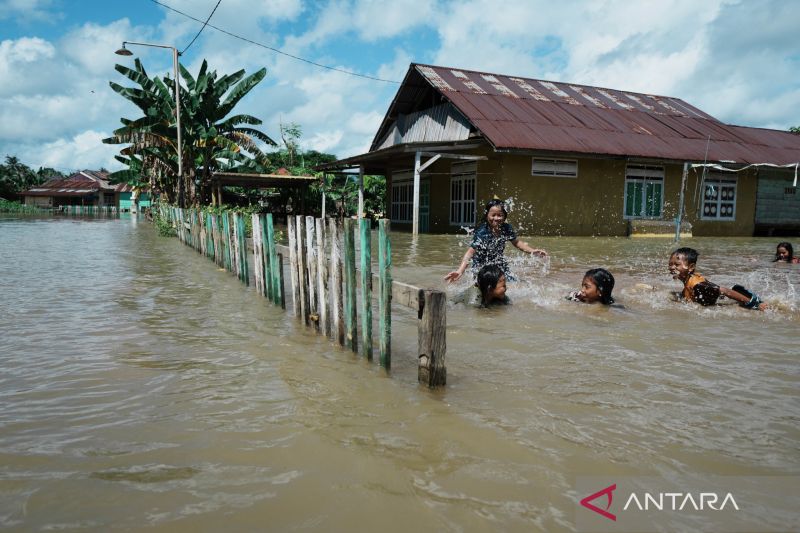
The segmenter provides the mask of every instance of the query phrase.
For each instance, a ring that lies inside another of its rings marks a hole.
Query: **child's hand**
[[[541,249],[534,249],[529,253],[538,257],[544,258],[548,256],[548,254],[545,250]]]
[[[463,273],[464,272],[457,271],[453,271],[449,273],[443,278],[449,283],[451,283],[456,281],[462,277]]]

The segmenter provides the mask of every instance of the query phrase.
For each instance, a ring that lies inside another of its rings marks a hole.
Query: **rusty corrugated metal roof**
[[[535,150],[697,161],[732,161],[738,163],[763,163],[786,164],[800,161],[800,137],[787,132],[727,125],[681,99],[633,92],[413,63],[376,137],[380,138],[396,113],[407,113],[421,87],[420,77],[444,98],[452,103],[497,150]]]
[[[27,196],[81,196],[96,193],[101,191],[108,192],[114,192],[115,187],[107,182],[108,175],[102,172],[85,170],[71,175],[69,177],[60,179],[52,179],[38,186],[29,189],[19,194]]]

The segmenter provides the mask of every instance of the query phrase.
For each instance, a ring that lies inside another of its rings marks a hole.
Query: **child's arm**
[[[447,274],[444,279],[449,283],[456,281],[462,276],[470,262],[475,253],[474,247],[470,246],[467,250],[458,269]]]
[[[525,242],[519,239],[517,239],[510,241],[515,247],[524,252],[541,257],[547,257],[547,252],[542,249],[535,249],[530,246]]]
[[[742,306],[752,308],[754,303],[758,301],[757,305],[759,310],[765,310],[768,306],[759,300],[757,296],[748,297],[737,291],[723,287],[719,288],[721,294],[740,303]]]

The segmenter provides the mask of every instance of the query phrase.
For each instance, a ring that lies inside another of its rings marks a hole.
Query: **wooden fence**
[[[390,221],[381,219],[378,224],[378,251],[377,272],[373,273],[371,250],[371,221],[364,219],[324,219],[307,216],[290,216],[287,221],[288,247],[277,243],[272,214],[253,214],[251,219],[253,258],[253,277],[256,291],[276,305],[286,308],[284,266],[287,256],[291,291],[292,311],[296,317],[319,333],[371,360],[373,356],[373,283],[377,280],[378,363],[388,370],[391,366],[392,303],[416,310],[418,319],[418,380],[431,388],[446,384],[446,295],[441,291],[424,289],[392,280],[391,267]],[[250,285],[250,277],[244,215],[236,213],[214,214],[200,210],[161,205],[154,208],[175,227],[178,239],[236,275],[245,284]],[[356,261],[356,224],[359,237],[359,261]]]
[[[65,205],[54,209],[55,213],[72,216],[108,216],[115,217],[119,215],[119,209],[115,206]]]

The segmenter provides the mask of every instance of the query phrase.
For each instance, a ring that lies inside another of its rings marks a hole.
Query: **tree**
[[[20,162],[17,157],[7,155],[4,164],[0,165],[0,197],[7,198],[13,198],[23,191],[41,184],[52,178],[64,178],[63,174],[51,168],[41,168],[35,172],[28,166]]]
[[[277,145],[269,136],[249,126],[262,124],[261,119],[245,114],[228,116],[241,99],[266,76],[266,68],[246,77],[244,69],[218,78],[216,71],[208,71],[207,61],[203,61],[196,79],[180,64],[180,73],[185,85],[180,86],[183,180],[177,180],[177,132],[175,120],[174,89],[174,81],[169,78],[149,77],[138,58],[134,70],[118,64],[115,69],[140,87],[125,87],[110,81],[113,90],[136,105],[145,115],[134,120],[122,118],[123,127],[114,132],[114,136],[103,141],[110,144],[129,144],[116,159],[129,166],[126,170],[111,174],[114,181],[145,183],[165,193],[169,201],[185,205],[198,205],[208,200],[213,173],[218,170],[257,169],[269,162],[259,147],[257,141],[272,145]]]

